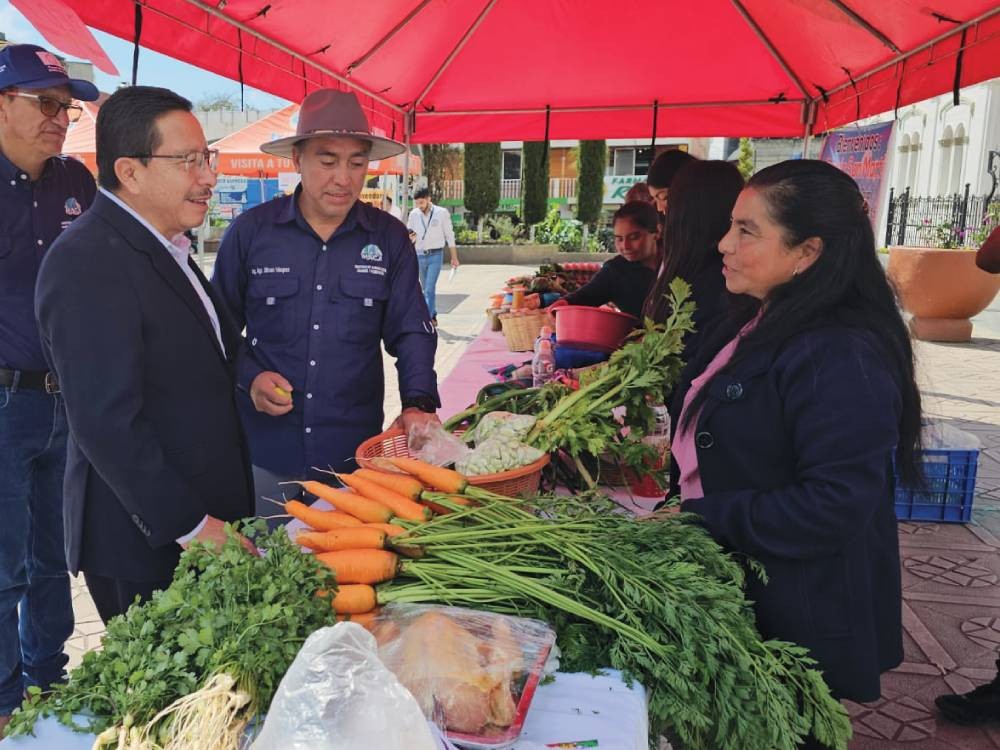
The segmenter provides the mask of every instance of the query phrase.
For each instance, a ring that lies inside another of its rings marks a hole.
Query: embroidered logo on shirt
[[[79,216],[82,212],[82,207],[75,197],[70,197],[65,202],[64,207],[66,215],[73,216]]]
[[[361,259],[363,260],[375,262],[381,262],[383,258],[381,249],[377,245],[369,244],[362,248],[361,253]]]

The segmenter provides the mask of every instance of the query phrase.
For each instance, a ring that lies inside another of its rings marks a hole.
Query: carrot
[[[376,605],[376,593],[374,588],[367,584],[347,584],[338,586],[338,590],[332,601],[333,609],[339,614],[348,614],[353,615],[366,613],[372,611]]]
[[[373,528],[368,528],[363,527],[346,527],[331,531],[317,532],[299,532],[295,538],[296,543],[313,550],[323,552],[350,549],[384,549],[386,545],[387,535],[385,531]]]
[[[447,514],[453,512],[453,509],[444,506],[429,500],[420,501],[434,512],[441,515]],[[466,506],[470,506],[474,504],[472,500],[461,495],[450,494],[446,497],[448,501],[458,505]]]
[[[413,500],[370,480],[360,477],[355,474],[336,474],[338,479],[364,497],[388,508],[397,516],[405,520],[418,521],[425,521],[432,515],[428,509]]]
[[[392,473],[370,469],[361,468],[354,471],[353,475],[376,483],[414,501],[418,501],[424,488],[420,481],[408,475],[397,473]]]
[[[414,545],[406,544],[405,540],[397,544],[392,541],[394,538],[406,533],[409,530],[394,524],[366,524],[366,526],[373,528],[377,528],[385,531],[388,537],[387,546],[399,553],[411,558],[420,558],[424,556],[425,552],[423,547]]]
[[[317,481],[297,482],[308,492],[331,503],[339,509],[364,522],[388,522],[393,516],[392,511],[386,507],[369,499],[351,493],[342,491]]]
[[[377,609],[368,612],[352,614],[337,614],[335,619],[339,622],[343,622],[347,621],[354,622],[371,631],[377,623],[379,613]]]
[[[384,531],[389,538],[395,537],[407,532],[408,530],[395,524],[389,523],[372,523],[363,525],[368,528],[378,529]]]
[[[346,527],[360,526],[362,522],[350,515],[339,511],[325,511],[312,508],[297,500],[292,500],[284,503],[284,507],[287,513],[293,517],[302,521],[313,529],[320,531],[330,531]]]
[[[346,550],[318,553],[315,558],[335,571],[338,585],[362,583],[373,584],[394,578],[399,566],[399,559],[395,553],[383,550],[366,549],[364,550]]]
[[[402,457],[393,457],[389,459],[394,465],[419,479],[423,483],[441,492],[458,494],[463,492],[469,484],[465,476],[455,471],[432,465],[415,459]]]

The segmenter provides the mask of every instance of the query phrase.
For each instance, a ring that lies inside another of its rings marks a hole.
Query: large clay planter
[[[897,246],[890,249],[887,273],[899,292],[903,308],[911,314],[910,329],[915,338],[927,340],[956,342],[969,341],[973,332],[970,318],[985,310],[1000,290],[1000,276],[984,272],[975,265],[975,251],[966,249],[950,249]]]

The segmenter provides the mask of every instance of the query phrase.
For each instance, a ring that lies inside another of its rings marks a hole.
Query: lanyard
[[[433,220],[434,214],[436,207],[432,203],[431,208],[430,215],[427,221],[425,221],[423,212],[420,210],[420,217],[421,223],[423,227],[423,233],[421,237],[421,243],[425,240],[429,227]]]

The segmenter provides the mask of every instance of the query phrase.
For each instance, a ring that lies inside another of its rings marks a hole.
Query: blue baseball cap
[[[67,86],[74,98],[84,101],[95,101],[99,95],[97,87],[91,82],[80,79],[70,79],[61,61],[52,53],[39,46],[27,44],[8,45],[0,51],[0,89],[11,87],[30,89],[40,89],[59,86]]]

